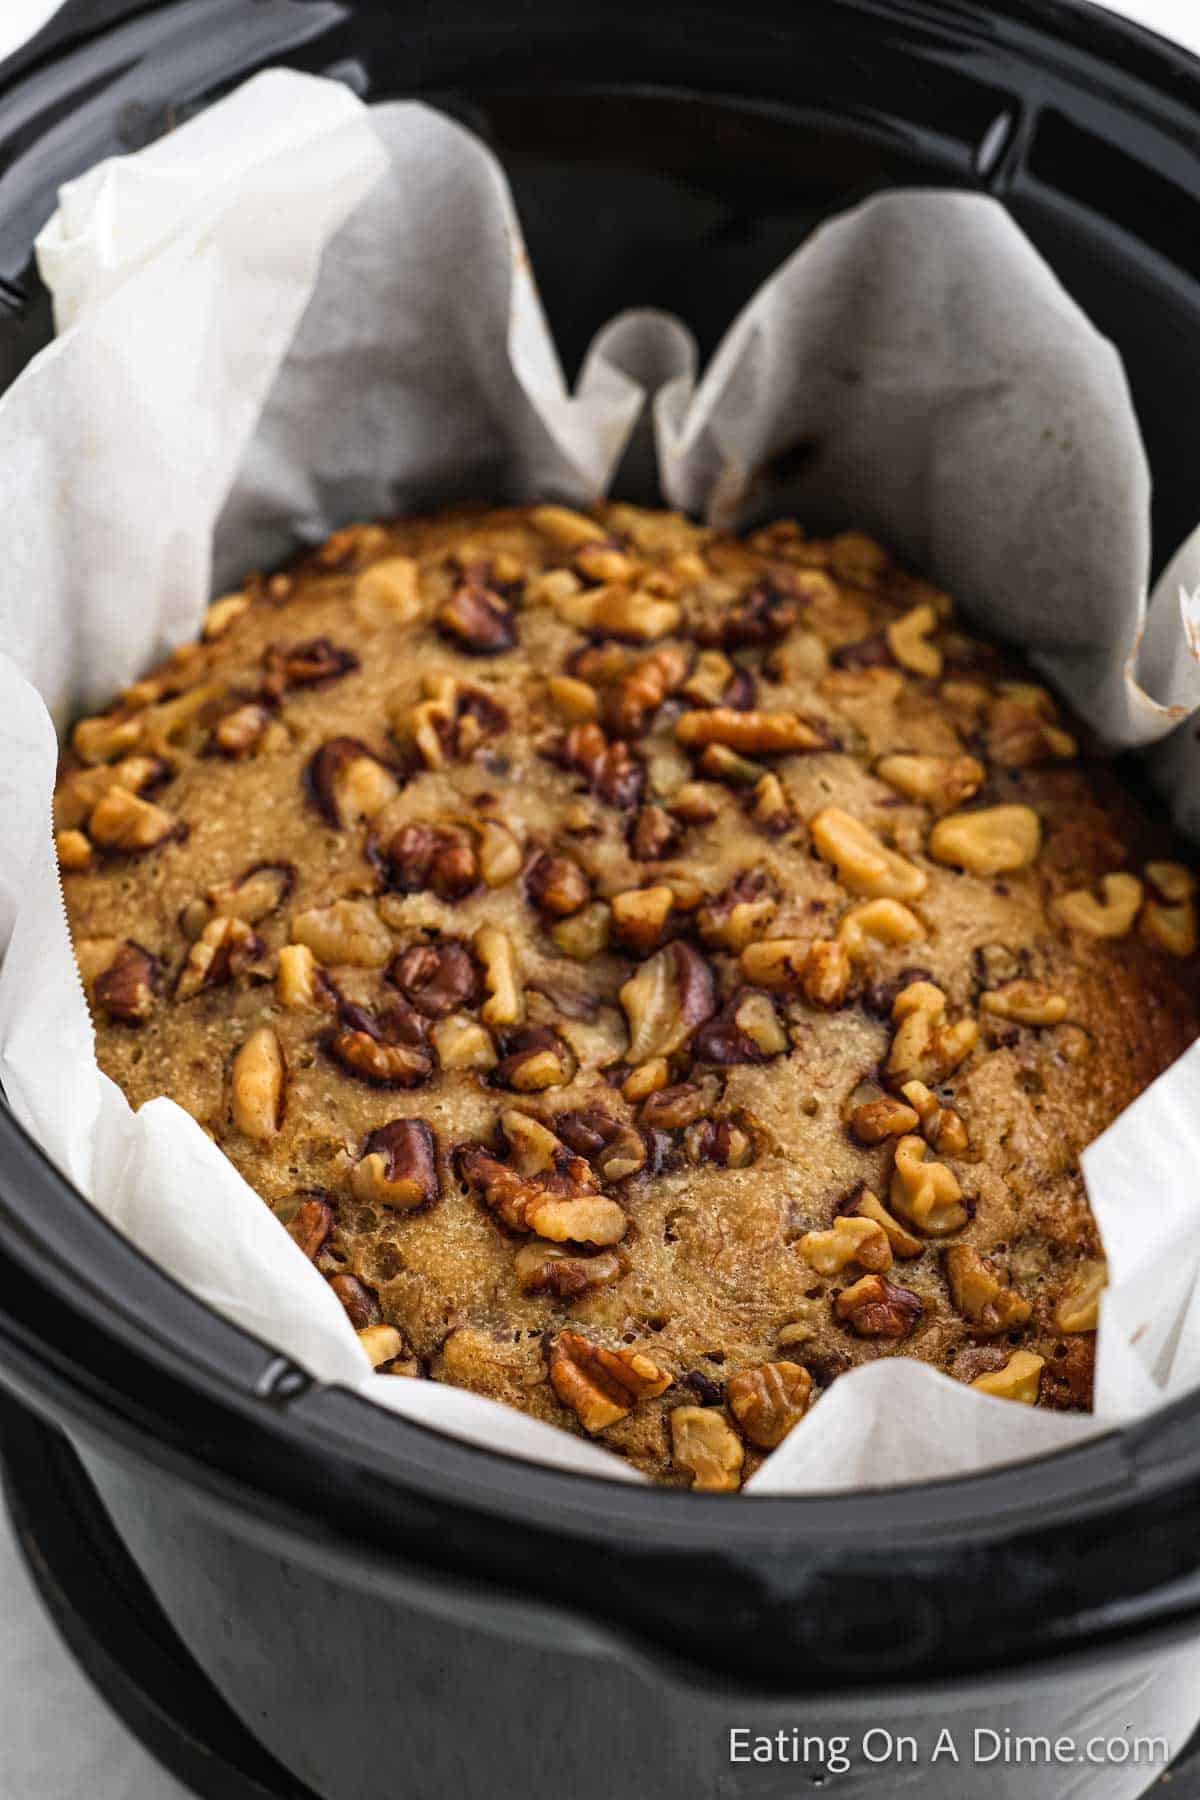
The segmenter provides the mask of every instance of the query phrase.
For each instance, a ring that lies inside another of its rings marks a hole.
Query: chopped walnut
[[[1141,915],[1139,931],[1145,940],[1175,957],[1186,958],[1194,955],[1200,945],[1196,901],[1197,882],[1193,872],[1180,864],[1162,861],[1147,863],[1144,873],[1150,890]]]
[[[544,1091],[549,1088],[568,1084],[576,1073],[576,1061],[567,1044],[549,1027],[536,1026],[523,1029],[506,1039],[501,1047],[501,1056],[492,1074],[492,1084],[524,1093]]]
[[[498,926],[483,924],[475,933],[473,947],[483,967],[487,997],[480,1012],[484,1023],[494,1028],[516,1024],[523,1017],[524,1003],[515,950],[510,935]]]
[[[387,963],[393,954],[393,941],[372,900],[346,898],[320,908],[309,909],[294,916],[291,927],[292,941],[307,946],[322,965],[346,965],[365,968],[378,968]]]
[[[985,991],[980,997],[980,1010],[995,1016],[1029,1026],[1049,1026],[1061,1023],[1067,1015],[1067,1000],[1043,984],[1029,979],[1016,979],[995,990]]]
[[[961,1116],[952,1108],[943,1107],[936,1097],[924,1083],[915,1080],[905,1084],[900,1091],[914,1115],[914,1125],[919,1121],[921,1133],[932,1148],[946,1155],[963,1155],[969,1148],[968,1135]]]
[[[285,1072],[282,1053],[276,1033],[267,1025],[253,1031],[237,1051],[232,1066],[232,1107],[234,1123],[245,1136],[258,1141],[266,1141],[277,1135],[282,1120]]]
[[[332,643],[328,638],[319,637],[294,645],[271,644],[263,651],[261,693],[267,700],[277,700],[290,689],[321,684],[340,677],[358,668],[358,659],[353,653]]]
[[[829,749],[832,743],[824,732],[794,713],[782,712],[738,711],[725,705],[709,709],[686,712],[678,720],[675,733],[678,742],[688,749],[700,749],[712,745],[719,745],[741,753],[760,755],[796,754]]]
[[[621,1266],[618,1256],[609,1250],[587,1255],[564,1249],[561,1245],[537,1240],[518,1249],[514,1265],[518,1284],[524,1293],[547,1293],[559,1300],[573,1300],[593,1288],[607,1285],[619,1277]]]
[[[510,650],[516,642],[516,622],[511,607],[499,594],[473,582],[467,582],[457,588],[449,600],[438,609],[436,620],[439,631],[467,655],[490,656]]]
[[[348,1072],[366,1082],[381,1087],[411,1088],[427,1081],[432,1073],[432,1057],[426,1039],[426,1024],[413,1009],[400,1001],[374,1014],[359,1006],[342,1003],[341,1022],[328,1039],[329,1054]]]
[[[543,505],[533,509],[530,515],[531,523],[561,549],[576,550],[589,543],[603,544],[608,542],[609,535],[606,529],[595,520],[574,510],[559,505]]]
[[[271,863],[252,864],[239,878],[210,886],[203,897],[187,903],[180,916],[180,925],[186,935],[195,940],[213,917],[230,917],[255,925],[276,910],[290,892],[295,877],[291,865]]]
[[[742,1063],[760,1063],[785,1052],[789,1046],[788,1037],[769,994],[758,990],[745,990],[733,995],[717,1016],[701,1027],[695,1038],[695,1054],[699,1060],[721,1066],[729,1066]]]
[[[356,1276],[349,1274],[337,1274],[328,1277],[328,1285],[342,1306],[352,1326],[359,1332],[382,1324],[382,1313],[377,1294]]]
[[[811,945],[806,939],[780,938],[747,943],[739,958],[739,968],[744,978],[754,986],[777,992],[798,987],[804,975]]]
[[[1003,768],[1021,768],[1050,761],[1072,759],[1078,754],[1075,739],[1055,723],[1057,709],[1046,690],[1029,684],[1005,683],[989,708],[985,744],[989,759]]]
[[[853,892],[873,898],[914,899],[925,891],[929,879],[923,871],[886,847],[866,825],[840,808],[826,807],[812,820],[810,828],[814,846],[820,856],[835,866],[840,881]]]
[[[360,1158],[351,1171],[350,1186],[359,1200],[406,1211],[429,1205],[438,1197],[436,1143],[430,1126],[422,1119],[400,1118],[373,1131],[367,1139]]]
[[[621,679],[608,714],[611,729],[617,738],[633,738],[641,735],[664,700],[678,688],[687,674],[690,657],[687,649],[678,645],[664,645],[635,663]]]
[[[757,1160],[758,1148],[753,1133],[734,1119],[707,1120],[690,1127],[685,1136],[685,1147],[690,1161],[699,1167],[710,1164],[723,1168],[739,1169],[751,1166]]]
[[[470,833],[465,827],[411,822],[400,826],[380,847],[391,886],[403,893],[429,891],[447,902],[462,898],[478,884],[480,873],[478,851]]]
[[[617,638],[638,642],[649,642],[668,636],[678,628],[682,610],[676,601],[659,597],[647,588],[635,588],[619,582],[565,596],[557,601],[555,609],[564,622],[583,631],[605,633]]]
[[[478,870],[485,884],[492,889],[505,885],[516,877],[520,870],[523,859],[521,847],[512,830],[494,820],[487,820],[479,827],[477,853]]]
[[[927,602],[916,606],[888,626],[886,632],[888,645],[897,663],[919,676],[936,679],[941,675],[943,664],[942,652],[929,640],[939,624],[936,608]]]
[[[585,723],[598,718],[600,702],[596,689],[586,682],[569,675],[555,675],[548,678],[547,687],[548,696],[559,713],[572,723]]]
[[[600,726],[593,722],[574,727],[567,735],[563,751],[565,765],[583,774],[594,793],[608,804],[622,808],[632,808],[639,803],[645,781],[645,770],[624,740],[609,741]]]
[[[592,882],[579,864],[566,857],[543,854],[536,859],[527,873],[526,884],[530,900],[539,910],[557,917],[566,917],[581,910],[592,897]]]
[[[954,1070],[971,1052],[978,1041],[978,1026],[973,1019],[962,1019],[952,1026],[946,1022],[946,996],[932,983],[920,980],[908,984],[896,997],[892,1007],[892,1017],[898,1026],[888,1054],[886,1069],[889,1080],[898,1085],[914,1080],[936,1083]]]
[[[764,582],[734,606],[714,620],[701,620],[695,634],[700,642],[730,648],[760,645],[777,641],[787,635],[799,618],[800,606],[796,595],[784,592]]]
[[[888,949],[924,940],[926,934],[923,926],[910,909],[897,900],[885,898],[860,903],[850,908],[840,921],[837,934],[853,962],[862,963],[871,960],[873,944],[879,944]]]
[[[377,1370],[403,1356],[404,1344],[400,1332],[394,1327],[382,1324],[362,1328],[356,1335],[373,1368]]]
[[[879,778],[907,798],[927,805],[939,812],[951,812],[977,792],[983,781],[985,772],[982,765],[973,757],[894,754],[882,758],[875,771]]]
[[[1028,1321],[1033,1310],[1030,1303],[1005,1284],[995,1264],[968,1245],[958,1244],[945,1251],[945,1268],[952,1299],[956,1308],[978,1332],[993,1334],[1008,1331]]]
[[[864,1188],[854,1198],[848,1210],[852,1215],[871,1220],[881,1226],[888,1239],[894,1256],[903,1259],[911,1259],[923,1253],[925,1247],[923,1242],[906,1229],[882,1204],[874,1193]]]
[[[305,1196],[286,1228],[289,1236],[309,1261],[314,1260],[333,1231],[335,1220],[335,1211],[330,1197],[322,1191],[314,1191]]]
[[[893,1284],[880,1274],[868,1274],[836,1296],[833,1305],[835,1316],[861,1337],[879,1337],[896,1339],[909,1335],[923,1312],[923,1303],[916,1293]]]
[[[1041,826],[1039,816],[1030,807],[1021,805],[1002,805],[949,815],[936,823],[929,840],[929,854],[935,861],[960,868],[977,876],[989,877],[1026,868],[1036,860],[1041,844]]]
[[[206,926],[191,947],[176,983],[175,998],[181,1001],[191,999],[201,992],[230,980],[262,953],[263,946],[250,925],[237,917],[216,917]]]
[[[1119,872],[1103,876],[1099,884],[1101,900],[1084,888],[1055,898],[1051,909],[1062,924],[1092,936],[1115,939],[1126,936],[1132,929],[1142,904],[1143,892],[1142,882],[1130,874]]]
[[[983,1374],[970,1383],[972,1388],[994,1397],[1031,1405],[1037,1402],[1041,1375],[1046,1359],[1029,1351],[1016,1350],[1001,1370]]]
[[[59,829],[55,835],[55,849],[60,871],[73,872],[89,868],[93,859],[92,845],[81,829]]]
[[[747,1438],[759,1448],[770,1449],[777,1447],[804,1415],[810,1403],[813,1385],[809,1371],[794,1362],[780,1361],[758,1365],[739,1372],[730,1378],[724,1392],[731,1412]]]
[[[740,1486],[745,1451],[736,1434],[716,1409],[682,1405],[672,1410],[670,1418],[674,1462],[691,1473],[693,1491],[712,1493],[735,1492]]]
[[[605,902],[594,902],[568,918],[558,920],[550,929],[550,935],[559,950],[578,961],[589,961],[603,951],[608,945],[612,920],[611,909]]]
[[[805,998],[811,1005],[832,1009],[842,1006],[846,1001],[851,975],[850,959],[844,945],[836,939],[814,941],[807,954],[801,978],[801,988]]]
[[[1054,1324],[1058,1330],[1068,1334],[1094,1332],[1098,1327],[1100,1297],[1107,1284],[1107,1266],[1103,1260],[1098,1259],[1087,1262],[1061,1292],[1054,1311]]]
[[[575,1332],[560,1332],[550,1352],[550,1381],[560,1401],[572,1409],[587,1432],[595,1434],[629,1415],[640,1398],[660,1396],[670,1384],[670,1380],[648,1356],[626,1349],[612,1351],[593,1344]]]
[[[488,1029],[468,1015],[459,1013],[437,1021],[431,1026],[430,1037],[436,1052],[439,1066],[442,1070],[487,1072],[495,1068],[499,1058]]]
[[[440,1019],[474,1003],[477,994],[478,982],[475,966],[467,947],[456,939],[446,939],[434,943],[415,945],[398,955],[389,969],[389,978],[416,1010],[431,1019]]]
[[[905,1135],[896,1142],[890,1192],[891,1206],[925,1235],[942,1236],[960,1229],[967,1222],[968,1214],[962,1202],[962,1191],[952,1171],[943,1163],[926,1161],[927,1145],[921,1137]]]
[[[82,972],[94,1005],[115,1021],[128,1024],[141,1024],[153,1010],[158,978],[158,961],[146,950],[131,940],[121,941],[109,940],[97,958],[95,971],[89,974],[84,942],[76,946]]]
[[[672,816],[659,805],[642,806],[637,814],[630,829],[629,840],[631,854],[637,861],[661,861],[678,851],[681,839],[680,828]]]
[[[902,1136],[912,1131],[919,1123],[919,1116],[912,1106],[900,1102],[889,1096],[883,1096],[877,1099],[864,1102],[855,1108],[850,1119],[850,1128],[854,1136],[863,1144],[876,1145],[891,1137]]]
[[[276,975],[276,995],[280,1005],[291,1010],[324,1004],[332,991],[310,948],[305,945],[286,945],[280,950]]]
[[[249,596],[242,592],[231,592],[213,601],[207,609],[202,628],[202,636],[205,641],[213,641],[224,635],[237,618],[246,612],[251,604]]]
[[[615,1183],[639,1171],[646,1163],[646,1149],[642,1137],[636,1130],[597,1108],[576,1110],[557,1114],[554,1124],[565,1145],[586,1159],[598,1178],[607,1184]]]
[[[881,1225],[870,1218],[841,1215],[835,1218],[829,1230],[808,1232],[801,1237],[797,1247],[804,1259],[821,1275],[834,1276],[854,1261],[873,1273],[892,1267],[893,1256],[890,1242]]]
[[[314,754],[307,767],[308,788],[320,811],[333,827],[344,828],[358,821],[373,819],[399,793],[399,784],[390,770],[366,745],[351,737],[338,737],[323,744]]]
[[[652,1129],[668,1131],[681,1130],[711,1115],[720,1094],[720,1081],[714,1075],[699,1080],[662,1087],[646,1099],[639,1115],[643,1124]]]
[[[381,559],[361,571],[355,580],[352,602],[355,618],[368,627],[401,626],[413,623],[420,616],[419,565],[411,556],[396,555]]]
[[[696,915],[696,928],[703,941],[714,948],[742,951],[751,946],[773,919],[777,910],[777,902],[771,895],[758,889],[753,878],[738,877],[721,895],[701,906]]]
[[[628,1020],[630,1040],[626,1059],[635,1066],[657,1056],[670,1057],[683,1047],[698,1026],[711,1017],[716,1005],[713,975],[707,963],[692,947],[676,940],[649,958],[620,989],[619,1000]]]
[[[88,833],[93,842],[106,849],[131,853],[141,853],[157,847],[178,833],[178,824],[169,812],[118,787],[112,787],[98,801],[88,820]]]

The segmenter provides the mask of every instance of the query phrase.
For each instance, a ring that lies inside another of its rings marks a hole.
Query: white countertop
[[[70,1659],[44,1615],[21,1563],[6,1521],[0,1515],[0,1800],[188,1800],[183,1790],[142,1751],[98,1698]],[[1195,0],[1123,0],[1112,8],[1200,50],[1200,7]],[[0,60],[57,11],[57,0],[0,0]]]

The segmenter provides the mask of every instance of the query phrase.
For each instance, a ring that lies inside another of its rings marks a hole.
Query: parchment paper
[[[610,1453],[478,1397],[434,1383],[376,1378],[326,1284],[201,1129],[166,1098],[133,1112],[95,1065],[91,1027],[72,960],[49,832],[57,724],[98,705],[197,628],[212,592],[342,523],[471,497],[596,499],[618,469],[657,465],[663,498],[726,525],[780,512],[873,530],[954,592],[979,627],[1019,643],[1114,745],[1159,746],[1154,765],[1181,822],[1200,831],[1197,746],[1182,722],[1200,705],[1200,535],[1182,549],[1147,609],[1150,483],[1121,365],[997,203],[982,197],[924,192],[881,196],[819,230],[748,303],[698,383],[696,349],[681,323],[652,312],[625,313],[598,334],[573,395],[566,388],[501,171],[480,143],[441,116],[413,103],[368,110],[335,83],[276,71],[259,77],[149,150],[102,165],[66,188],[38,247],[60,334],[0,400],[0,482],[7,548],[0,574],[0,988],[0,1074],[16,1114],[111,1221],[210,1304],[326,1380],[472,1440],[557,1465],[638,1479]],[[1200,1306],[1191,1299],[1200,1257],[1200,1047],[1181,1059],[1084,1156],[1085,1175],[1112,1271],[1102,1310],[1094,1417],[1053,1415],[983,1397],[920,1364],[891,1359],[836,1382],[752,1483],[754,1491],[797,1492],[928,1478],[1040,1453],[1134,1417],[1200,1380]],[[788,486],[771,483],[773,466],[801,469]]]

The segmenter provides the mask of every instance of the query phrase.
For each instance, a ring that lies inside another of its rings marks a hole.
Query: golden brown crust
[[[285,572],[216,602],[203,637],[74,733],[55,801],[69,912],[104,1067],[135,1105],[166,1091],[204,1125],[328,1277],[380,1368],[462,1384],[603,1442],[664,1482],[735,1487],[838,1372],[881,1354],[904,1354],[1052,1407],[1088,1404],[1098,1244],[1078,1172],[1078,1154],[1198,1033],[1194,897],[1168,842],[1018,666],[959,630],[948,600],[859,537],[811,540],[787,522],[739,542],[672,516],[610,505],[589,518],[560,509],[464,510],[423,521],[350,528]]]

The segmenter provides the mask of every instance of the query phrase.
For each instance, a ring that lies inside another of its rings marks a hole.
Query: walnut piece
[[[1066,999],[1042,983],[1018,977],[998,989],[986,991],[980,996],[980,1009],[986,1013],[1029,1026],[1049,1026],[1061,1023],[1067,1015],[1068,1007]]]
[[[551,1187],[545,1177],[523,1175],[479,1146],[467,1150],[460,1159],[461,1174],[470,1191],[511,1230],[530,1233],[555,1242],[591,1243],[605,1248],[620,1241],[627,1229],[628,1219],[618,1203],[593,1191],[593,1183],[568,1185],[564,1178]]]
[[[439,631],[465,653],[474,656],[491,656],[510,650],[516,642],[516,622],[512,609],[502,596],[477,583],[469,581],[458,587],[450,598],[437,610],[436,621]]]
[[[322,1191],[309,1192],[304,1198],[286,1228],[289,1236],[309,1261],[314,1260],[333,1231],[335,1220],[335,1209],[329,1196]]]
[[[309,948],[321,964],[368,968],[380,968],[389,961],[393,952],[393,941],[372,900],[346,898],[324,907],[309,909],[294,916],[291,926],[292,940]]]
[[[499,926],[484,924],[479,927],[473,938],[473,947],[483,967],[484,985],[488,996],[481,1009],[481,1018],[490,1027],[502,1027],[516,1024],[523,1017],[524,1003],[515,950],[510,936]]]
[[[1005,1284],[995,1264],[969,1245],[958,1244],[945,1251],[945,1269],[954,1305],[979,1333],[995,1334],[1008,1331],[1028,1321],[1032,1311],[1032,1304]]]
[[[909,983],[894,999],[891,1015],[897,1027],[888,1055],[886,1070],[889,1081],[898,1086],[913,1080],[936,1083],[957,1068],[973,1050],[978,1040],[978,1026],[974,1020],[965,1017],[952,1026],[947,1023],[945,994],[935,984],[923,980]]]
[[[970,1383],[971,1388],[991,1396],[1030,1405],[1036,1404],[1041,1375],[1046,1359],[1029,1351],[1017,1350],[1009,1358],[1002,1369],[981,1375]]]
[[[920,676],[935,679],[942,673],[943,659],[941,652],[928,640],[939,624],[937,612],[931,603],[921,603],[887,626],[886,634],[888,645],[896,661],[903,667]]]
[[[660,1396],[670,1384],[670,1378],[648,1356],[626,1349],[615,1352],[593,1344],[576,1332],[561,1332],[552,1346],[549,1362],[551,1383],[559,1400],[574,1411],[584,1429],[594,1435],[627,1416],[641,1398]]]
[[[1200,945],[1196,901],[1197,881],[1192,871],[1177,863],[1159,861],[1147,863],[1144,873],[1150,890],[1141,915],[1140,932],[1144,939],[1173,956],[1183,959],[1192,956]]]
[[[388,971],[389,979],[420,1014],[431,1019],[442,1019],[473,1004],[477,996],[478,980],[474,963],[465,945],[456,939],[444,939],[437,942],[415,945],[396,957]]]
[[[750,1442],[763,1449],[772,1449],[778,1446],[803,1416],[810,1402],[813,1385],[809,1371],[792,1361],[779,1361],[758,1365],[739,1372],[726,1383],[726,1400],[738,1424]]]
[[[111,787],[101,798],[91,812],[88,822],[88,834],[93,842],[106,849],[140,854],[158,846],[177,833],[177,822],[169,812],[119,787]]]
[[[739,1490],[745,1453],[739,1438],[716,1408],[685,1406],[674,1408],[670,1415],[673,1460],[691,1474],[693,1491],[722,1494]]]
[[[942,1106],[933,1092],[922,1082],[916,1080],[905,1083],[900,1092],[914,1114],[913,1125],[919,1122],[920,1130],[930,1147],[946,1155],[963,1155],[969,1148],[969,1139],[962,1117],[953,1109]]]
[[[838,926],[838,936],[854,963],[864,963],[871,959],[875,943],[890,948],[925,940],[924,926],[909,909],[896,899],[883,898],[864,902],[851,907],[843,916]]]
[[[919,1124],[919,1116],[912,1106],[888,1096],[882,1096],[878,1099],[863,1102],[854,1109],[849,1121],[851,1133],[863,1144],[876,1145],[891,1137],[898,1137],[912,1132]]]
[[[621,1265],[618,1256],[609,1250],[587,1255],[564,1249],[561,1245],[546,1241],[536,1240],[519,1248],[514,1264],[518,1284],[525,1293],[547,1293],[559,1300],[572,1300],[593,1288],[609,1284],[619,1276]]]
[[[592,882],[579,864],[567,857],[543,854],[534,861],[526,876],[527,891],[532,904],[544,913],[560,918],[567,917],[581,910],[592,897]]]
[[[797,1248],[806,1261],[821,1275],[834,1276],[854,1261],[872,1272],[884,1271],[892,1265],[893,1255],[888,1236],[878,1222],[866,1217],[839,1215],[828,1231],[810,1231],[800,1238]]]
[[[942,819],[935,825],[929,840],[929,854],[935,861],[962,869],[977,876],[989,877],[1026,868],[1036,860],[1041,844],[1041,825],[1039,817],[1030,807],[1021,805],[1002,805],[972,811],[956,813]]]
[[[1057,897],[1051,904],[1052,912],[1064,926],[1099,938],[1116,939],[1130,934],[1144,898],[1142,883],[1132,874],[1117,872],[1103,876],[1099,884],[1101,899],[1087,889],[1079,889]]]
[[[367,1139],[360,1158],[351,1171],[350,1184],[355,1196],[366,1203],[376,1203],[407,1212],[431,1204],[438,1196],[436,1144],[432,1130],[425,1120],[414,1118],[399,1118],[373,1131]]]
[[[176,983],[175,998],[180,1001],[191,999],[201,992],[230,980],[262,953],[263,946],[250,925],[242,919],[230,916],[220,916],[210,921],[192,945]]]
[[[328,741],[315,752],[307,767],[306,778],[309,790],[320,811],[334,828],[344,828],[358,821],[372,819],[398,795],[399,785],[394,775],[366,745],[354,738],[343,736]]]
[[[678,742],[686,748],[699,749],[712,745],[720,745],[740,753],[763,755],[796,754],[828,749],[832,746],[827,735],[794,713],[780,712],[741,711],[722,706],[684,713],[677,722],[675,734]]]
[[[150,953],[130,939],[116,945],[111,958],[89,983],[94,1004],[116,1022],[140,1025],[153,1010],[158,974],[157,961]]]
[[[920,1231],[929,1236],[943,1236],[958,1230],[967,1223],[968,1213],[962,1202],[962,1191],[954,1174],[945,1164],[926,1161],[927,1145],[922,1138],[911,1135],[898,1139],[895,1149],[890,1191],[891,1206]]]
[[[352,605],[355,616],[360,623],[369,627],[398,626],[411,624],[420,616],[419,566],[415,559],[401,554],[384,558],[368,566],[357,575],[353,590]]]
[[[284,1089],[284,1066],[282,1053],[276,1033],[267,1025],[252,1031],[234,1056],[231,1078],[233,1119],[236,1126],[245,1136],[257,1141],[266,1141],[277,1135],[282,1120]]]
[[[874,772],[888,785],[909,799],[929,806],[940,813],[953,811],[976,793],[983,782],[985,773],[983,766],[974,757],[900,754],[882,757]]]
[[[893,1284],[880,1274],[868,1274],[836,1296],[833,1305],[835,1316],[861,1337],[901,1338],[909,1334],[922,1314],[924,1304],[916,1293]]]
[[[908,1231],[882,1204],[872,1191],[864,1188],[854,1199],[848,1210],[851,1215],[871,1220],[880,1225],[888,1239],[895,1257],[903,1259],[910,1259],[923,1253],[925,1246],[923,1242]]]
[[[814,846],[821,857],[835,866],[839,880],[851,891],[871,898],[914,899],[925,891],[929,879],[923,871],[886,847],[866,825],[839,807],[827,807],[817,814],[809,826]]]
[[[1057,1329],[1067,1334],[1089,1333],[1097,1330],[1100,1297],[1107,1284],[1107,1266],[1101,1258],[1086,1263],[1062,1291],[1054,1309],[1054,1323]]]
[[[347,1072],[368,1083],[382,1087],[412,1088],[428,1080],[433,1070],[432,1056],[426,1040],[426,1024],[412,1008],[399,1001],[374,1015],[363,1007],[342,1003],[340,1023],[327,1040],[329,1053]]]
[[[486,1027],[466,1014],[457,1013],[433,1023],[430,1033],[440,1068],[446,1071],[465,1070],[485,1072],[495,1068],[498,1057],[492,1038]]]
[[[629,1027],[628,1061],[635,1066],[654,1058],[672,1056],[684,1046],[698,1026],[711,1017],[716,1004],[713,974],[707,962],[690,946],[676,939],[645,961],[618,993]]]

